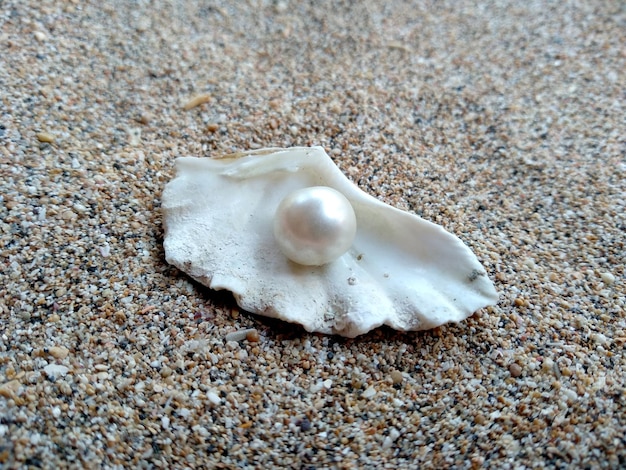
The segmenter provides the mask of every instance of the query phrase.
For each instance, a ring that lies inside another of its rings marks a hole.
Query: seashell
[[[383,325],[404,331],[421,330],[463,320],[479,309],[497,302],[498,295],[486,272],[470,249],[458,238],[437,225],[388,205],[363,192],[346,178],[321,147],[296,147],[287,149],[270,148],[229,155],[219,159],[184,157],[176,159],[176,177],[166,185],[162,198],[164,220],[166,260],[199,282],[213,289],[230,290],[241,308],[262,315],[300,324],[308,331],[355,337]],[[313,254],[294,261],[298,253],[311,249]],[[295,254],[282,245],[296,243]],[[353,233],[349,226],[352,222],[350,209],[357,224]],[[304,203],[293,195],[304,190]]]

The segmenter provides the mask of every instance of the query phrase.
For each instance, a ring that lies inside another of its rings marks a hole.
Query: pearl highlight
[[[348,251],[354,241],[357,226],[355,213],[348,199],[341,193],[329,187],[317,186],[296,190],[285,197],[278,206],[274,220],[274,235],[277,243],[284,255],[291,260],[302,265],[320,266],[335,260]]]

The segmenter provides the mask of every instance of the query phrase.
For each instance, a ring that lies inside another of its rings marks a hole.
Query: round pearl
[[[286,257],[299,264],[306,265],[322,265],[330,262],[340,257],[351,247],[356,234],[356,216],[350,203],[344,195],[334,189],[327,187],[318,186],[305,188],[292,192],[283,199],[277,208],[274,221],[274,232],[275,238],[281,250]]]

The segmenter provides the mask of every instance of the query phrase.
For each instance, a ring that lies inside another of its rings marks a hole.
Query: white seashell
[[[286,149],[265,149],[230,155],[220,159],[184,157],[176,160],[177,176],[164,187],[163,204],[166,260],[211,289],[229,289],[242,309],[263,315],[301,324],[307,331],[355,337],[382,325],[405,331],[426,329],[465,319],[478,309],[497,302],[497,292],[477,258],[462,241],[439,226],[385,204],[361,191],[344,176],[321,147],[297,147]],[[281,233],[274,234],[276,213],[280,203],[294,191],[315,186],[329,186],[344,195],[353,207],[357,224],[354,240],[347,252],[321,266],[298,264],[287,257],[279,244]]]

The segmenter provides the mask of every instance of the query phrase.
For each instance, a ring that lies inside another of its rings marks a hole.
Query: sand
[[[626,336],[624,248],[626,176],[626,11],[622,2],[401,2],[327,2],[75,1],[4,0],[0,12],[0,466],[40,468],[616,468],[626,466]],[[164,261],[160,196],[177,156],[215,156],[264,146],[322,145],[351,180],[378,199],[437,223],[461,238],[479,257],[500,292],[500,301],[463,322],[424,332],[400,333],[384,328],[352,340],[306,333],[303,329],[240,311],[231,295],[203,288]]]

